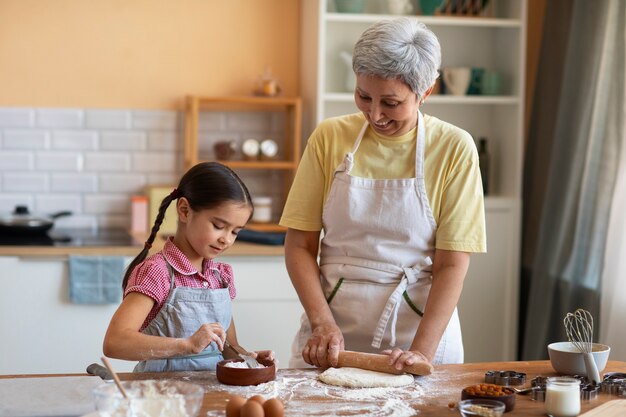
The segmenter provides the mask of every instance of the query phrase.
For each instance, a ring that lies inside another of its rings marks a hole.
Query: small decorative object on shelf
[[[272,218],[272,198],[264,196],[260,196],[256,197],[253,197],[252,200],[254,207],[254,211],[252,221],[258,223],[267,223],[271,222]]]
[[[242,145],[242,150],[243,156],[245,160],[256,160],[258,157],[260,149],[260,143],[255,139],[246,139]]]
[[[229,141],[220,141],[215,143],[214,148],[215,155],[218,160],[228,160],[232,158],[236,154],[237,148],[237,143],[233,139]]]
[[[387,0],[387,8],[390,14],[396,15],[400,15],[409,14],[413,11],[413,7],[410,0]]]
[[[254,91],[254,94],[260,96],[274,97],[280,94],[281,89],[277,80],[273,75],[270,68],[266,67],[263,74],[259,78],[257,85]]]
[[[271,139],[264,139],[260,144],[260,149],[261,159],[268,160],[274,159],[278,152],[278,146],[276,142]]]
[[[444,0],[420,0],[419,2],[420,10],[422,15],[431,16],[437,12],[444,2]]]
[[[478,150],[479,160],[479,165],[481,173],[483,191],[485,195],[489,195],[489,187],[490,165],[490,154],[487,147],[487,139],[482,136],[479,140]]]
[[[365,9],[366,3],[367,5],[367,0],[335,0],[335,4],[337,12],[344,13],[363,13]]]
[[[491,5],[493,3],[488,0],[420,0],[420,5],[423,14],[453,16],[458,16],[469,17],[474,16],[489,17],[493,17],[493,11]]]

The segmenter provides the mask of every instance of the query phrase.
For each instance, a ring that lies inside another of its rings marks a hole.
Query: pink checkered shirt
[[[141,327],[140,332],[154,319],[162,307],[170,292],[170,275],[167,266],[167,261],[173,267],[176,287],[206,288],[210,289],[223,288],[223,284],[211,270],[218,271],[221,279],[228,288],[231,299],[235,299],[236,293],[232,268],[229,264],[222,263],[207,259],[204,260],[202,273],[197,270],[174,244],[171,237],[166,242],[161,252],[155,254],[149,257],[135,268],[129,278],[128,284],[124,293],[125,296],[131,292],[139,292],[153,299],[155,303]]]

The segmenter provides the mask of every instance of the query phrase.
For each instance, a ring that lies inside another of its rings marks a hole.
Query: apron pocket
[[[423,311],[418,308],[413,302],[410,297],[406,289],[403,293],[403,298],[406,303],[418,316],[423,317],[424,314]]]

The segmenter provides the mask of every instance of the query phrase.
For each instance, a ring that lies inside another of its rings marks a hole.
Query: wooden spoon
[[[128,395],[123,387],[119,378],[115,371],[113,369],[109,361],[106,357],[102,356],[101,359],[103,363],[108,370],[112,376],[116,385],[125,399],[128,399]]]

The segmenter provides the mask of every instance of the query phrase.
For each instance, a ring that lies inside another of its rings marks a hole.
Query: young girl
[[[230,168],[215,162],[206,162],[192,167],[182,178],[178,186],[161,203],[156,220],[144,248],[129,266],[123,280],[124,299],[112,318],[105,336],[103,347],[105,355],[113,358],[141,361],[135,368],[135,372],[151,372],[189,370],[213,370],[223,357],[222,352],[226,339],[231,345],[238,346],[230,302],[236,294],[231,266],[213,260],[234,243],[237,234],[251,218],[253,208],[249,192],[238,176]],[[175,236],[166,240],[163,250],[145,259],[154,241],[168,207],[175,200],[178,220]],[[261,358],[273,360],[273,351],[260,351],[256,354]]]

